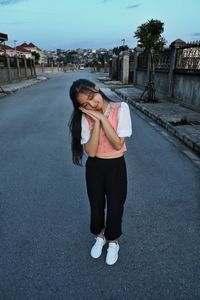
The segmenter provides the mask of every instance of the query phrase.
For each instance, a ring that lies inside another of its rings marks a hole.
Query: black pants
[[[113,240],[118,238],[122,233],[121,229],[122,225],[122,220],[124,205],[126,199],[127,191],[127,178],[126,165],[124,157],[115,158],[111,159],[103,159],[95,157],[88,157],[86,164],[86,177],[87,191],[89,199],[91,210],[91,220],[90,229],[93,234],[97,235],[104,229],[105,238],[109,240]],[[107,208],[106,224],[105,221],[105,208]]]

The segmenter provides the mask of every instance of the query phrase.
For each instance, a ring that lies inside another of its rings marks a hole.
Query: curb
[[[186,134],[181,133],[177,128],[168,122],[164,121],[163,119],[152,112],[148,110],[139,103],[129,97],[122,94],[117,90],[114,92],[128,103],[133,106],[152,119],[171,133],[175,136],[199,155],[200,155],[200,144],[197,144],[193,139],[192,141],[191,137]]]
[[[10,89],[8,85],[7,89],[5,84],[5,89],[3,85],[2,88],[5,94],[1,96],[3,97],[11,94],[17,92],[17,91],[22,89],[27,88],[34,85],[39,83],[43,81],[45,81],[49,78],[45,77],[40,77],[42,78],[36,78],[35,81],[29,82],[31,81],[24,80],[26,81],[21,81],[17,83],[16,84],[16,85],[19,84],[18,86],[13,86],[15,87],[10,86]]]

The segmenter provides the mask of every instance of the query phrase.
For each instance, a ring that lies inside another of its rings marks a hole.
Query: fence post
[[[7,55],[6,58],[6,62],[7,68],[8,74],[7,72],[8,76],[8,80],[10,83],[11,79],[11,72],[10,63],[10,59]]]
[[[108,63],[105,59],[104,62],[104,73],[108,73]]]
[[[33,77],[37,78],[36,69],[35,64],[35,60],[31,60],[32,62],[33,73]]]
[[[129,80],[129,55],[128,51],[123,51],[122,56],[122,83],[124,84],[128,84]]]
[[[123,52],[121,51],[118,56],[117,63],[117,80],[122,82],[123,80]]]
[[[25,70],[25,78],[29,77],[27,75],[27,64],[26,57],[23,57],[24,64]]]
[[[137,85],[137,75],[138,61],[138,57],[141,52],[143,52],[144,49],[140,47],[135,47],[134,50],[134,63],[133,78],[133,84],[136,85]]]
[[[21,78],[20,66],[19,62],[19,58],[17,56],[15,57],[17,66],[18,79],[20,80]]]
[[[112,79],[112,58],[110,58],[109,61],[109,78]]]
[[[174,71],[176,67],[176,59],[177,49],[183,47],[186,43],[180,39],[178,39],[176,40],[170,44],[170,48],[172,49],[171,56],[170,66],[169,70],[168,85],[168,97],[173,97],[173,93],[174,79]]]
[[[114,54],[112,57],[112,61],[111,72],[111,79],[113,80],[117,80],[117,57],[118,59],[117,55]]]

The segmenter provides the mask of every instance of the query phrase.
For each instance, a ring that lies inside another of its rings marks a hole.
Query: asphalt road
[[[94,241],[89,231],[89,209],[84,178],[84,168],[74,166],[71,161],[70,142],[68,124],[72,109],[68,95],[69,87],[74,79],[86,77],[96,81],[97,74],[88,73],[84,71],[53,75],[49,80],[19,91],[0,100],[0,300],[76,300],[80,299],[131,300],[200,300],[200,221],[200,173],[198,168],[176,147],[138,115],[135,109],[131,110],[133,125],[133,136],[127,140],[128,151],[126,155],[129,182],[128,193],[124,215],[123,234],[120,240],[120,252],[118,261],[113,267],[105,264],[106,246],[100,259],[95,260],[90,257],[90,249]]]

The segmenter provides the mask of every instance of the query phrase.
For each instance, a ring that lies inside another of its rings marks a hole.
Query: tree
[[[126,45],[122,45],[118,47],[114,47],[112,51],[115,55],[120,55],[118,54],[122,51],[128,50],[130,48]]]
[[[37,63],[39,63],[40,55],[38,52],[34,51],[31,52],[32,56],[34,56],[36,64]]]
[[[158,57],[159,50],[166,44],[166,40],[164,38],[161,34],[163,33],[164,29],[164,23],[159,20],[156,20],[152,19],[144,23],[139,26],[134,34],[134,37],[136,37],[140,46],[145,48],[149,55],[150,65],[150,71],[148,84],[146,88],[146,89],[148,93],[148,98],[149,102],[151,100],[156,101],[155,92],[155,61],[156,57]]]

